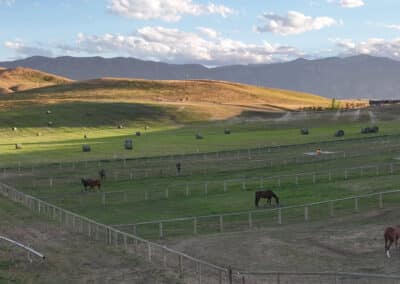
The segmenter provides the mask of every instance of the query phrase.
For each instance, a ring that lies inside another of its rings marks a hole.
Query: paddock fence
[[[284,207],[280,207],[269,209],[260,209],[248,211],[209,215],[168,219],[128,224],[116,224],[111,226],[121,231],[128,232],[149,239],[161,239],[182,236],[231,232],[249,231],[272,226],[305,222],[325,220],[333,217],[346,216],[357,213],[379,209],[386,207],[397,206],[400,199],[400,190],[386,191],[354,196],[344,198]]]
[[[233,276],[239,280],[241,284],[292,284],[290,283],[307,284],[366,284],[376,283],[385,284],[396,284],[400,283],[400,275],[375,274],[363,273],[333,272],[325,271],[327,272],[294,272],[273,271],[269,272],[238,272]]]
[[[294,273],[286,272],[267,272],[257,273],[234,270],[229,266],[220,266],[196,258],[142,238],[122,231],[79,215],[31,196],[23,193],[4,183],[0,183],[0,194],[9,199],[28,208],[37,214],[43,216],[65,228],[82,235],[86,235],[90,241],[103,242],[105,245],[112,246],[127,253],[141,256],[148,262],[175,273],[180,278],[183,283],[207,283],[229,284],[288,283],[327,283],[399,283],[399,276],[395,275],[386,275],[355,273],[333,272],[332,273],[322,272],[303,273],[299,272]],[[304,282],[298,281],[304,278]],[[314,277],[310,280],[309,275]]]
[[[302,185],[312,185],[321,184],[372,177],[400,175],[400,163],[386,163],[377,165],[370,165],[359,167],[337,168],[321,171],[317,171],[271,176],[247,177],[240,178],[208,181],[180,183],[167,185],[161,184],[149,189],[143,190],[136,190],[85,192],[76,192],[72,193],[66,192],[52,192],[40,193],[40,187],[24,188],[24,190],[28,190],[38,198],[49,202],[66,203],[71,206],[103,205],[103,206],[120,204],[132,202],[179,198],[190,198],[197,197],[212,198],[213,195],[222,194],[227,194],[239,191],[252,191],[256,189],[262,189],[266,187],[279,189],[292,186],[296,189]],[[54,183],[54,180],[49,179],[48,184]]]
[[[30,167],[22,166],[19,161],[15,167],[1,167],[0,177],[33,176],[46,179],[64,176],[64,184],[75,182],[76,178],[70,179],[79,173],[79,178],[83,175],[96,176],[99,169],[106,168],[108,173],[108,178],[116,180],[134,180],[152,177],[164,177],[177,176],[176,162],[182,162],[180,176],[189,176],[195,174],[207,174],[211,172],[220,172],[232,170],[267,168],[337,159],[353,158],[368,155],[377,151],[390,152],[396,152],[400,151],[399,141],[400,135],[388,135],[358,139],[335,140],[318,143],[299,144],[276,146],[272,146],[216,152],[163,156],[148,158],[117,158],[106,160],[86,161],[62,161],[55,163],[36,165],[32,164]],[[313,155],[303,155],[307,152],[315,152],[316,147],[327,146],[331,154]],[[355,146],[355,142],[360,143]]]

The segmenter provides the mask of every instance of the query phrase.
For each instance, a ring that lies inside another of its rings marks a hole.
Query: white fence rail
[[[193,235],[205,233],[218,233],[250,230],[259,227],[295,222],[305,222],[325,217],[331,217],[342,214],[350,214],[359,212],[363,207],[369,210],[374,209],[380,209],[384,208],[384,196],[393,195],[400,199],[400,190],[392,190],[388,191],[367,194],[331,200],[270,209],[262,209],[240,212],[180,218],[159,220],[129,224],[125,224],[111,225],[115,228],[148,238],[161,238],[185,235]]]

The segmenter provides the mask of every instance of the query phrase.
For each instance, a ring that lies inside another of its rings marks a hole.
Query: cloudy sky
[[[135,57],[141,59],[163,61],[173,63],[199,63],[210,66],[233,64],[269,63],[291,60],[299,57],[316,58],[331,56],[345,56],[363,53],[400,59],[400,0],[394,0],[56,0],[0,0],[0,61],[9,60],[36,55],[53,56],[69,55],[74,56]]]

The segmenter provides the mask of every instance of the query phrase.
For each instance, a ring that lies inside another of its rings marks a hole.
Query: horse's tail
[[[279,197],[273,192],[272,191],[272,195],[275,200],[277,205],[279,206]]]
[[[255,192],[255,206],[258,207],[259,199],[260,199],[259,194],[259,192]]]

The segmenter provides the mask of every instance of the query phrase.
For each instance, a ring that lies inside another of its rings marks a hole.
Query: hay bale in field
[[[38,137],[42,135],[41,132],[37,132],[36,135],[37,137],[38,135]]]
[[[88,138],[86,132],[84,135],[84,139],[87,139]]]
[[[307,128],[302,128],[300,131],[301,135],[308,135],[309,133],[309,129]]]
[[[141,136],[141,133],[142,132],[138,131],[134,134],[137,136]]]
[[[374,126],[372,127],[366,127],[361,129],[361,132],[362,134],[377,133],[379,132],[379,128],[378,126]]]
[[[52,114],[52,111],[51,110],[47,110],[46,113],[48,115]]]
[[[53,126],[53,122],[52,121],[48,121],[47,126],[48,124],[48,128],[49,127]]]
[[[344,134],[344,130],[339,130],[335,132],[334,136],[337,137],[343,137],[345,133]]]
[[[83,144],[85,145],[82,145],[82,151],[85,152],[91,152],[91,146],[87,144]]]
[[[126,139],[125,142],[124,146],[126,150],[132,150],[133,148],[133,143],[132,139]]]
[[[15,149],[17,150],[22,149],[22,144],[17,143],[16,145],[15,143]]]
[[[17,127],[12,127],[12,131],[16,132],[17,131]]]
[[[146,131],[150,128],[149,127],[147,124],[144,128],[145,132]]]
[[[231,130],[229,129],[225,129],[224,132],[224,134],[229,135],[231,134]]]
[[[120,124],[116,127],[119,129],[123,129],[123,126],[124,125]]]
[[[374,126],[370,129],[371,133],[378,133],[379,131],[379,127],[378,126]]]
[[[196,139],[201,140],[199,139],[204,139],[204,137],[199,133],[197,133],[195,137]]]

